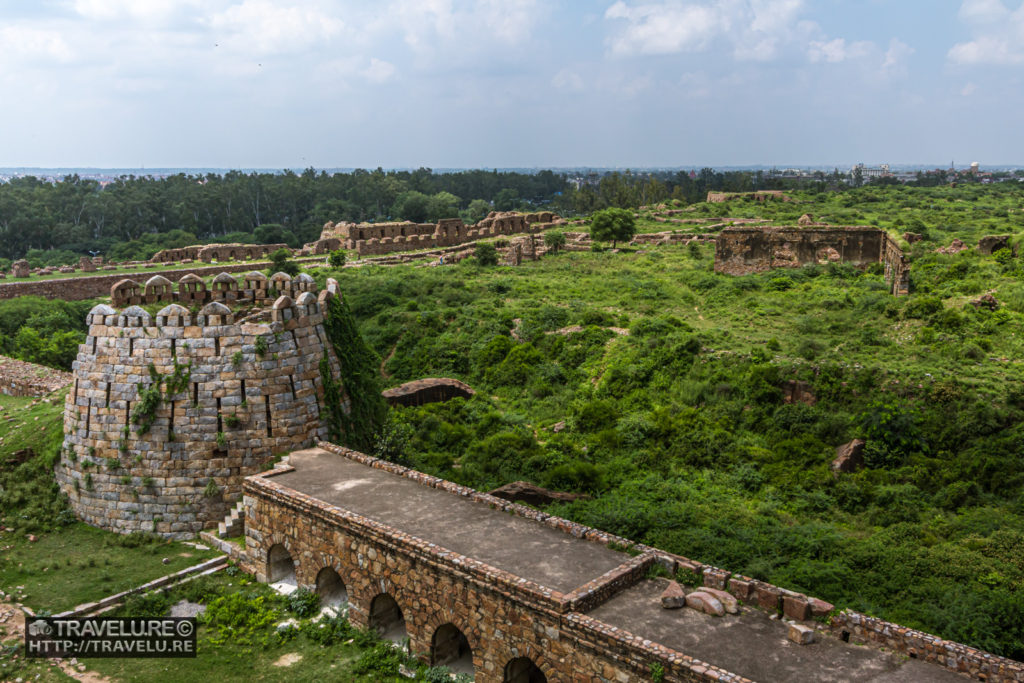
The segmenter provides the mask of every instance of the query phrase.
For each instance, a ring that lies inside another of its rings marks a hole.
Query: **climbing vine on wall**
[[[359,333],[349,307],[338,297],[329,299],[324,326],[327,337],[340,363],[340,382],[333,379],[326,355],[321,361],[320,370],[324,388],[325,414],[330,440],[364,451],[372,449],[375,437],[386,420],[387,407],[382,397],[379,373],[379,358],[367,345]],[[347,396],[348,411],[343,408]]]
[[[149,386],[140,389],[138,401],[132,410],[131,423],[136,426],[136,431],[139,436],[148,432],[156,418],[156,411],[165,398],[181,392],[187,388],[191,375],[191,363],[181,364],[175,359],[172,371],[167,375],[161,375],[152,362],[147,366],[151,382]]]

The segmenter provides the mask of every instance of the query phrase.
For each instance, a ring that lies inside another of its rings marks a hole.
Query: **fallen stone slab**
[[[704,591],[694,591],[686,596],[686,605],[689,607],[713,616],[725,616],[725,610],[722,604],[719,600],[709,593]]]
[[[722,605],[726,612],[730,614],[736,614],[739,612],[737,599],[727,591],[715,588],[703,587],[701,591],[711,595],[717,599]]]
[[[677,609],[686,606],[687,602],[687,597],[685,592],[678,582],[672,580],[666,589],[662,593],[660,597],[662,607],[666,609]]]

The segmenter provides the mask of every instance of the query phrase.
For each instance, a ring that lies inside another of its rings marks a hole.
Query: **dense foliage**
[[[50,300],[32,296],[0,301],[0,354],[69,371],[78,351],[78,345],[86,339],[86,314],[95,305],[95,301],[83,301],[67,302],[59,300]]]
[[[456,376],[478,389],[475,398],[393,411],[393,420],[408,427],[390,456],[444,477],[484,489],[518,479],[594,497],[548,510],[625,536],[1008,656],[1024,657],[1024,387],[1018,367],[1024,346],[1018,330],[1024,319],[1023,263],[1013,252],[935,254],[955,236],[970,242],[983,234],[1020,232],[1024,195],[1014,188],[866,188],[852,193],[803,196],[804,205],[736,203],[729,212],[843,215],[855,222],[901,225],[926,236],[914,246],[912,296],[892,298],[878,268],[862,272],[841,263],[736,277],[714,274],[710,246],[667,246],[622,253],[561,253],[518,268],[366,268],[336,272],[363,335],[379,355],[390,384],[431,376]],[[837,446],[857,437],[868,440],[865,469],[834,477],[829,467]],[[814,400],[788,402],[790,381],[805,383]],[[995,311],[969,302],[989,291],[1001,304]],[[716,216],[720,205],[699,205],[694,215]]]

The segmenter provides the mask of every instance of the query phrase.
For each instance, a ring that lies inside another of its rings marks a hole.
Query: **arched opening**
[[[525,657],[520,657],[510,661],[506,664],[503,679],[504,683],[547,683],[546,677],[533,661]]]
[[[275,544],[268,553],[268,566],[267,570],[268,582],[282,592],[290,592],[297,587],[297,583],[294,563],[288,550],[281,544]]]
[[[325,567],[317,574],[316,581],[316,592],[320,597],[322,606],[339,607],[346,605],[348,601],[346,586],[336,571],[330,567]]]
[[[383,639],[398,643],[407,638],[405,621],[401,610],[392,596],[385,593],[377,596],[371,601],[369,620],[369,627],[376,630]]]
[[[450,623],[446,623],[439,627],[435,632],[432,639],[431,660],[434,666],[446,666],[454,673],[465,673],[473,675],[472,652],[467,638],[459,629]]]

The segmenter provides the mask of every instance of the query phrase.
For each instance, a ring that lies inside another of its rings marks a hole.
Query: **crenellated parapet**
[[[110,294],[113,305],[117,307],[167,302],[173,302],[188,306],[201,305],[213,301],[218,301],[232,305],[236,302],[263,305],[273,301],[278,295],[284,294],[295,298],[305,292],[316,292],[316,284],[312,277],[303,272],[294,277],[280,272],[269,277],[258,271],[250,271],[239,278],[227,273],[221,273],[215,276],[208,287],[203,279],[193,274],[184,275],[176,285],[162,275],[154,275],[144,285],[130,279],[120,280],[111,286]]]
[[[302,447],[327,435],[320,418],[323,390],[320,366],[325,356],[335,378],[340,370],[323,328],[327,300],[338,293],[336,282],[317,296],[315,284],[308,276],[269,278],[253,273],[238,280],[216,282],[207,290],[191,279],[168,291],[174,299],[153,315],[135,303],[121,308],[99,304],[87,315],[88,335],[73,365],[73,379],[65,407],[65,440],[56,472],[59,485],[78,515],[86,522],[118,532],[151,531],[170,537],[189,537],[223,519],[230,505],[240,498],[243,478],[259,471],[277,455]],[[232,304],[245,301],[270,304],[262,310],[242,316]],[[151,296],[168,296],[167,284],[153,282]],[[126,286],[122,291],[146,298],[151,282],[140,290]]]

